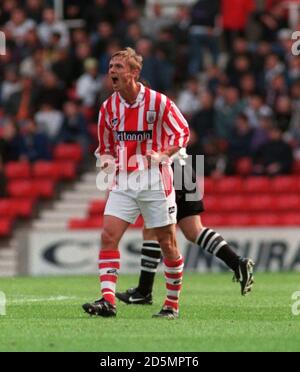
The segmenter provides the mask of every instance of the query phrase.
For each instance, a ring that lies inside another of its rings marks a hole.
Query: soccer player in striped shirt
[[[240,283],[241,294],[245,295],[251,291],[253,283],[253,270],[254,262],[249,258],[244,258],[237,255],[221,235],[212,229],[203,226],[200,215],[204,210],[203,202],[199,192],[193,200],[187,200],[188,194],[193,194],[197,191],[196,186],[196,176],[190,164],[186,164],[184,158],[180,163],[183,167],[184,182],[181,189],[176,189],[177,221],[179,227],[188,241],[198,245],[200,248],[222,260],[234,273],[234,280]],[[117,292],[116,297],[120,300],[128,304],[152,304],[152,293],[154,280],[161,257],[161,249],[155,235],[155,231],[151,229],[144,229],[143,234],[143,241],[139,282],[137,287],[130,288],[124,292]]]
[[[116,164],[117,170],[117,175],[115,184],[109,195],[104,213],[103,230],[101,238],[101,247],[99,257],[99,264],[102,298],[94,303],[83,304],[83,308],[88,314],[107,317],[116,315],[115,296],[116,283],[120,266],[120,254],[118,248],[119,242],[129,225],[135,222],[138,216],[142,214],[146,228],[154,229],[164,257],[167,295],[161,310],[153,316],[159,317],[174,318],[178,317],[179,307],[179,296],[181,288],[183,268],[183,260],[176,242],[175,226],[176,222],[176,210],[175,195],[170,157],[186,146],[189,139],[189,133],[188,124],[174,103],[166,96],[148,88],[138,82],[142,66],[142,58],[132,48],[127,48],[114,54],[111,59],[109,66],[109,75],[112,80],[114,92],[103,104],[100,109],[98,125],[99,146],[96,152],[100,159],[100,168],[107,171]]]

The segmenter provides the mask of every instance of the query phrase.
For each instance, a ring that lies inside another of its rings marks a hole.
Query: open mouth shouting
[[[116,86],[118,84],[119,80],[119,78],[115,76],[113,76],[111,77],[113,86]]]

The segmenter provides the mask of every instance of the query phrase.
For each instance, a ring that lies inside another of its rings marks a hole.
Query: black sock
[[[234,271],[238,268],[239,256],[232,250],[228,244],[223,238],[222,236],[213,230],[208,228],[204,228],[197,239],[196,242],[201,248],[219,258],[226,263],[228,267],[229,267]]]
[[[156,274],[157,268],[161,258],[161,249],[159,243],[156,241],[144,241],[141,253],[142,253],[141,262],[141,271],[139,281],[138,289],[140,293],[144,296],[152,292],[155,274]]]

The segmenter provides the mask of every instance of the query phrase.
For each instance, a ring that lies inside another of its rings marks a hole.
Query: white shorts
[[[132,224],[134,224],[141,213],[143,217],[146,228],[152,228],[161,227],[176,223],[177,208],[175,200],[175,191],[173,185],[173,175],[171,167],[165,165],[162,171],[157,168],[152,168],[149,170],[136,171],[131,173],[119,173],[116,184],[112,189],[109,195],[105,208],[104,215],[110,215],[115,216]]]

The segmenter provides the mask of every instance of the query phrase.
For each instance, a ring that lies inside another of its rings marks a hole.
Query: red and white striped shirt
[[[114,156],[117,160],[117,164],[130,171],[144,168],[144,157],[148,151],[153,150],[157,152],[164,151],[171,146],[186,147],[189,137],[189,130],[187,122],[176,106],[169,98],[162,94],[148,88],[140,84],[140,91],[134,104],[130,105],[116,92],[109,97],[102,105],[99,113],[98,130],[99,146],[94,154],[97,156],[107,154]]]

